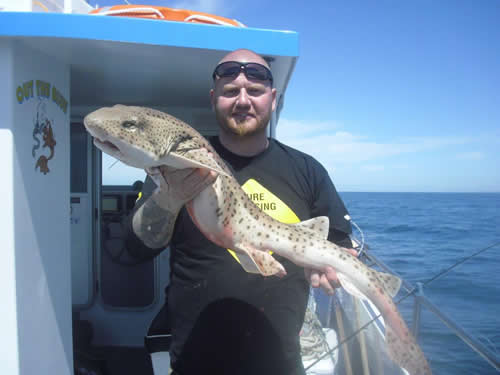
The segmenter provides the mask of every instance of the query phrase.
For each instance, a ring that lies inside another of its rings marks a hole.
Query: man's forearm
[[[152,249],[159,249],[168,245],[172,236],[177,217],[183,205],[195,197],[204,189],[215,181],[218,176],[214,173],[207,171],[188,168],[168,171],[167,167],[162,166],[161,172],[164,179],[159,178],[158,184],[160,188],[153,187],[155,184],[150,176],[147,178],[145,183],[148,187],[147,191],[152,192],[151,196],[141,205],[133,215],[132,220],[132,228],[134,233],[144,245]]]
[[[180,209],[180,207],[164,207],[163,205],[159,205],[152,196],[135,212],[132,221],[132,226],[135,233],[140,240],[147,246],[151,248],[159,248],[167,246],[170,241],[173,231],[176,219]]]

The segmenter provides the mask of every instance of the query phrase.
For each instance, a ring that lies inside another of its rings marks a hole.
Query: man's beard
[[[248,121],[253,122],[258,120],[253,117],[240,122],[236,121],[233,117],[226,117],[216,110],[216,119],[220,127],[225,131],[230,133],[241,137],[256,134],[265,130],[270,119],[271,114],[270,110],[266,116],[262,118],[260,122],[249,127],[247,123]]]

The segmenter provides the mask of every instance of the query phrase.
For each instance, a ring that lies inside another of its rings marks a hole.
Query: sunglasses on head
[[[265,81],[268,80],[273,84],[273,79],[271,71],[265,66],[261,64],[251,62],[247,63],[243,63],[235,61],[229,61],[221,63],[215,69],[212,76],[214,80],[218,77],[220,78],[225,77],[236,77],[242,72],[249,79]]]

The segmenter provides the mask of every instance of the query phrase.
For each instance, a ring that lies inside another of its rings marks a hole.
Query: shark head
[[[158,165],[160,159],[165,155],[169,141],[175,131],[178,120],[171,116],[162,112],[148,108],[119,105],[101,108],[85,116],[84,125],[94,139],[94,144],[104,152],[131,166],[143,169]]]

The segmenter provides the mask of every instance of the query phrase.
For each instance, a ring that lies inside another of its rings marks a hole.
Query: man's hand
[[[217,173],[206,169],[193,168],[183,169],[175,169],[165,166],[161,166],[160,171],[164,178],[167,184],[166,194],[170,195],[171,199],[182,203],[183,204],[191,200],[195,197],[208,186],[212,184],[217,179]]]
[[[316,288],[319,287],[328,295],[334,295],[335,289],[341,286],[336,273],[332,267],[327,267],[324,273],[313,269],[305,268],[304,270],[306,279],[308,280],[312,287]],[[349,252],[354,256],[357,256],[357,251],[353,249],[345,249]]]
[[[218,176],[216,172],[205,169],[197,168],[177,169],[166,166],[161,166],[156,169],[156,176],[150,173],[154,180],[160,182],[159,187],[153,194],[152,198],[159,206],[174,211],[178,211],[187,202],[191,200],[195,197],[208,186],[212,184]]]

